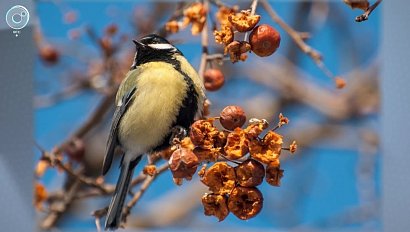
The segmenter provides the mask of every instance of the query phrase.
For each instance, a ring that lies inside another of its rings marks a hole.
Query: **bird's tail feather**
[[[131,162],[125,162],[121,165],[121,169],[119,178],[110,204],[108,210],[105,225],[105,230],[109,229],[114,230],[118,228],[121,222],[122,210],[129,187],[133,173],[136,164],[132,164]]]

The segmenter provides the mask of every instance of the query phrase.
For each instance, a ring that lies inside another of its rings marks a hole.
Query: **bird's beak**
[[[148,47],[144,44],[136,40],[133,40],[134,44],[136,45],[137,49],[140,48],[144,48]]]

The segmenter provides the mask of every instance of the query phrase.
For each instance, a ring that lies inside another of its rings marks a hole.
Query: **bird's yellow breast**
[[[119,131],[119,139],[122,146],[128,151],[139,154],[145,153],[161,142],[170,130],[172,125],[176,120],[178,113],[186,94],[188,86],[184,78],[171,64],[165,63],[152,62],[141,65],[135,70],[130,71],[120,88],[119,93],[120,96],[134,86],[136,86],[135,98],[124,115],[121,121]],[[117,102],[121,99],[117,95]]]

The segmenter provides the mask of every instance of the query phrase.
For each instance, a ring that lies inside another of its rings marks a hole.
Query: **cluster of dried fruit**
[[[209,187],[210,192],[203,196],[202,201],[205,211],[205,215],[215,215],[221,222],[231,212],[240,219],[245,220],[253,217],[259,213],[263,204],[263,196],[257,187],[264,181],[274,186],[279,186],[283,172],[280,168],[280,154],[283,149],[289,150],[294,154],[297,146],[294,141],[288,148],[282,148],[283,143],[282,136],[272,130],[266,131],[268,125],[267,120],[251,119],[248,126],[243,129],[246,119],[244,111],[239,106],[228,106],[221,112],[220,117],[198,120],[192,125],[189,136],[168,151],[170,168],[176,184],[180,185],[184,179],[190,180],[196,172],[199,165],[204,163],[198,174],[205,185]],[[288,119],[280,114],[278,124],[274,130],[288,123]],[[214,123],[217,119],[226,130],[218,130]],[[213,163],[208,169],[207,166],[209,162]],[[264,136],[260,137],[265,132]]]
[[[176,33],[180,30],[185,28],[190,24],[192,24],[191,31],[192,34],[195,35],[199,34],[202,30],[206,22],[207,9],[206,9],[202,3],[196,2],[197,3],[193,3],[187,8],[183,11],[183,17],[182,21],[172,20],[166,23],[165,28],[168,31],[172,33]]]
[[[260,20],[260,15],[252,15],[250,10],[245,10],[238,12],[236,8],[228,8],[224,6],[221,6],[217,14],[217,18],[220,24],[220,30],[214,30],[215,41],[220,44],[224,44],[224,53],[230,55],[230,60],[234,63],[238,61],[245,61],[247,58],[247,52],[253,51],[257,55],[262,57],[271,55],[276,51],[280,44],[280,34],[272,27],[266,24],[256,26]],[[249,42],[245,41],[235,40],[235,31],[240,32],[247,32],[252,31],[249,37]]]
[[[214,30],[215,42],[224,45],[224,55],[230,54],[229,55],[231,62],[245,61],[248,57],[248,52],[252,52],[261,57],[270,56],[276,51],[280,44],[280,34],[272,27],[266,24],[264,24],[257,26],[260,20],[260,15],[251,14],[251,10],[243,10],[239,12],[236,6],[231,8],[224,6],[220,6],[216,15],[217,20],[220,25],[220,30]],[[209,69],[204,73],[205,86],[207,90],[214,91],[222,87],[224,81],[224,77],[221,71],[217,69]],[[234,32],[241,32],[250,33],[248,40],[246,35],[243,40],[234,39],[236,34],[238,38],[238,33]]]

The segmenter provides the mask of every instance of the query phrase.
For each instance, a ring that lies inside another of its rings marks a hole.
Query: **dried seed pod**
[[[205,164],[207,163],[203,164],[201,168],[198,172],[198,176],[201,178],[203,178],[206,172],[206,170],[207,164]]]
[[[223,25],[220,31],[215,30],[213,34],[214,34],[215,38],[215,42],[221,44],[227,45],[231,43],[233,41],[234,37],[234,33],[232,29],[229,25]]]
[[[335,84],[338,89],[342,89],[346,86],[346,82],[342,77],[338,76],[334,78],[334,80]]]
[[[185,26],[190,23],[192,23],[191,34],[195,35],[199,34],[202,30],[205,24],[206,20],[207,9],[205,8],[203,4],[198,2],[199,3],[194,3],[189,7],[184,10],[184,16],[185,16],[183,24]]]
[[[204,207],[204,214],[207,216],[214,216],[218,218],[220,222],[221,221],[225,219],[228,216],[229,212],[227,204],[227,197],[223,195],[214,194],[210,194],[206,193],[202,198],[202,203]]]
[[[297,150],[298,145],[297,145],[296,141],[293,141],[289,148],[289,150],[293,155]]]
[[[180,143],[180,147],[183,148],[185,148],[191,150],[192,150],[196,147],[195,146],[192,142],[190,138],[191,137],[185,137],[185,139],[184,137]]]
[[[216,14],[217,21],[222,25],[232,26],[231,25],[231,24],[228,18],[229,18],[229,15],[233,15],[238,11],[238,7],[236,6],[229,8],[225,6],[220,6],[222,7],[219,7],[218,11]]]
[[[223,73],[218,69],[207,69],[204,73],[204,87],[209,91],[215,91],[220,89],[224,84],[225,79]]]
[[[265,175],[265,169],[263,165],[259,162],[253,159],[249,159],[239,164],[236,168],[235,166],[236,179],[239,184],[240,185],[244,187],[255,187],[261,184]]]
[[[197,157],[191,150],[183,148],[179,149],[177,149],[171,156],[169,160],[170,169],[172,173],[174,178],[184,178],[188,180],[192,179],[192,177],[195,173],[199,164],[199,161]]]
[[[227,137],[229,133],[228,131],[220,131],[216,137],[215,135],[215,140],[214,147],[218,148],[222,148],[226,145],[227,139]],[[223,149],[222,150],[223,152]]]
[[[172,33],[177,33],[179,30],[180,29],[179,24],[176,20],[174,20],[167,22],[165,25],[165,30]]]
[[[238,186],[233,190],[228,199],[228,209],[237,217],[242,220],[246,220],[251,218],[257,215],[261,210],[263,206],[263,196],[261,192],[255,187],[242,187]]]
[[[248,145],[249,141],[247,139],[245,134],[243,130],[237,127],[234,131],[228,134],[226,145],[225,144],[224,150],[227,157],[228,158],[232,160],[238,159],[244,156],[248,153],[249,150]]]
[[[282,137],[282,136],[272,131],[269,131],[264,137],[262,141],[256,140],[251,140],[249,143],[249,150],[251,157],[265,164],[268,164],[274,161],[279,158],[283,142]]]
[[[198,146],[205,149],[210,149],[214,147],[215,138],[219,133],[218,129],[213,125],[213,119],[210,119],[206,120],[198,120],[191,125],[190,134],[190,138],[192,142],[195,146]]]
[[[254,28],[251,33],[249,38],[249,42],[251,46],[253,52],[257,55],[261,57],[269,56],[273,54],[277,49],[280,45],[280,40],[281,40],[279,32],[277,31],[272,27],[266,24],[262,24]]]
[[[237,106],[228,106],[224,108],[220,114],[220,118],[219,120],[222,126],[227,129],[229,130],[233,130],[238,127],[242,127],[246,121],[246,117],[245,113],[241,107]]]
[[[222,194],[226,194],[230,193],[235,186],[235,180],[236,178],[234,168],[230,166],[225,162],[217,162],[211,166],[208,170],[207,169],[204,176],[201,180],[205,185],[209,187],[209,190],[215,193]]]
[[[42,177],[48,168],[49,166],[50,168],[50,162],[47,160],[39,160],[37,164],[36,163],[35,173],[36,177]]]
[[[253,15],[249,14],[252,12],[248,11],[241,11],[240,13],[232,14],[228,16],[228,19],[236,29],[240,32],[244,32],[252,30],[259,21],[260,19],[260,15]]]
[[[225,54],[229,53],[231,62],[234,63],[240,60],[241,61],[245,61],[247,57],[246,52],[247,52],[251,50],[251,46],[248,42],[244,41],[233,41],[225,47],[224,52]],[[242,55],[244,55],[245,53],[246,57]]]
[[[281,182],[280,182],[282,177],[283,177],[284,170],[280,169],[280,165],[279,161],[275,161],[277,162],[272,162],[267,165],[266,172],[266,182],[273,186],[275,186],[279,187]]]
[[[46,188],[41,184],[37,182],[34,185],[34,192],[33,190],[34,195],[33,199],[33,203],[36,208],[36,209],[41,210],[43,207],[43,202],[47,199],[48,195]]]
[[[280,113],[279,116],[279,120],[278,127],[280,127],[289,123],[289,119],[286,117],[282,115],[284,114]]]

